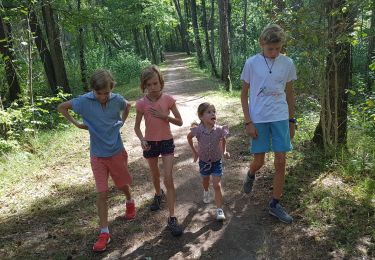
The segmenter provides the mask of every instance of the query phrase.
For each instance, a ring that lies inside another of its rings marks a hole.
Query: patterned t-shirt
[[[207,163],[211,162],[215,162],[221,159],[223,152],[220,146],[220,141],[224,138],[229,134],[229,130],[228,126],[224,125],[225,126],[216,125],[211,129],[206,129],[202,123],[197,126],[198,127],[191,128],[192,135],[196,137],[198,141],[198,153],[199,159]]]

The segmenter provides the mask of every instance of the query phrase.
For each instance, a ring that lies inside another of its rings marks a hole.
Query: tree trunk
[[[202,68],[204,67],[204,61],[201,43],[199,32],[198,22],[197,15],[196,0],[190,0],[191,2],[191,12],[193,28],[195,39],[195,46],[197,54],[198,62],[199,67]]]
[[[55,94],[57,93],[57,86],[54,69],[50,52],[48,48],[47,44],[44,39],[42,31],[36,15],[33,9],[31,9],[30,12],[30,24],[31,32],[32,30],[34,36],[34,40],[38,50],[40,58],[43,64],[47,79],[50,88],[52,93]]]
[[[83,86],[83,90],[87,92],[88,90],[89,92],[89,87],[87,81],[87,70],[85,56],[85,48],[83,36],[83,27],[81,26],[79,26],[78,31],[78,36],[79,56],[79,63],[81,67],[81,79]],[[81,10],[81,0],[77,0],[77,4],[78,14]]]
[[[151,32],[151,27],[150,25],[146,25],[145,28],[146,35],[149,47],[151,52],[152,62],[153,64],[157,64],[157,62],[156,53],[154,48],[153,43]]]
[[[3,20],[0,15],[0,52],[2,55],[3,60],[5,64],[5,70],[7,82],[9,86],[9,101],[12,102],[18,99],[21,92],[20,86],[18,80],[17,75],[13,61],[15,58],[13,51],[12,39],[11,30],[11,25]]]
[[[244,9],[243,24],[243,42],[242,46],[243,50],[244,58],[245,60],[248,55],[247,54],[247,21],[247,6],[248,8],[247,0],[243,0]]]
[[[211,0],[211,13],[209,22],[210,36],[211,40],[210,43],[210,49],[211,55],[213,59],[215,64],[216,64],[215,53],[215,34],[214,30],[215,12],[215,0]]]
[[[367,53],[368,51],[367,57],[366,76],[367,88],[367,92],[369,95],[372,91],[373,79],[371,74],[373,74],[372,72],[370,75],[370,71],[369,67],[373,61],[374,60],[373,58],[375,54],[374,52],[375,48],[375,35],[374,37],[375,31],[375,0],[373,0],[372,3],[372,11],[371,18],[370,31],[368,39],[368,48]]]
[[[159,48],[160,62],[163,62],[165,59],[163,50],[163,46],[162,44],[160,35],[159,30],[156,30],[156,34],[158,42]]]
[[[205,0],[201,0],[202,8],[202,26],[204,31],[205,39],[205,46],[207,58],[211,65],[211,70],[212,74],[216,77],[218,77],[218,73],[217,71],[215,62],[211,54],[209,38],[207,22],[206,5]]]
[[[49,2],[42,0],[42,10],[46,32],[50,48],[51,56],[55,74],[56,81],[58,86],[61,86],[66,93],[71,93],[66,72],[61,45],[59,32],[58,25],[55,20],[52,8]]]
[[[187,54],[190,55],[189,41],[189,37],[187,31],[185,21],[182,15],[180,5],[179,0],[173,0],[175,6],[180,22],[180,30],[181,38],[183,46],[184,49]]]
[[[219,11],[220,25],[220,35],[221,63],[222,71],[221,76],[221,80],[223,80],[225,84],[226,91],[230,92],[232,89],[231,81],[230,76],[230,53],[228,21],[228,0],[218,0]]]
[[[139,34],[138,29],[134,28],[133,27],[132,31],[134,43],[135,49],[135,53],[139,56],[141,56],[141,50],[139,38]]]
[[[81,26],[79,26],[79,33],[78,37],[79,49],[80,68],[81,70],[81,79],[83,86],[83,90],[87,92],[89,89],[87,79],[87,69],[85,60],[84,41],[84,36],[83,27]],[[81,0],[77,0],[77,8],[79,13],[81,9]]]
[[[327,10],[328,22],[328,55],[326,59],[325,85],[323,90],[322,105],[320,116],[320,121],[314,134],[313,141],[318,144],[322,145],[326,151],[346,145],[347,137],[347,123],[348,101],[347,91],[350,87],[352,70],[351,47],[350,42],[346,42],[340,41],[344,35],[348,35],[351,33],[354,21],[351,12],[341,12],[348,3],[343,0],[334,0],[329,3]]]

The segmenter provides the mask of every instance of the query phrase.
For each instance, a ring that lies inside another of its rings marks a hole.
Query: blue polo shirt
[[[125,109],[127,102],[120,94],[111,93],[108,101],[104,108],[95,97],[93,91],[90,92],[79,96],[71,100],[72,108],[74,112],[82,116],[83,122],[88,128],[90,135],[90,152],[91,156],[102,157],[109,157],[114,155],[124,149],[123,143],[119,131],[122,126],[121,112]]]

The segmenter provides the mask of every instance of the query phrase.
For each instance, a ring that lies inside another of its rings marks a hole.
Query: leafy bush
[[[21,99],[17,102],[12,103],[10,107],[3,111],[0,111],[0,153],[5,153],[19,146],[20,143],[25,142],[31,137],[33,136],[36,131],[57,128],[63,122],[62,118],[58,113],[56,109],[57,105],[65,100],[71,95],[60,92],[56,96],[48,97],[36,97],[34,104],[32,105],[26,102],[24,104]]]

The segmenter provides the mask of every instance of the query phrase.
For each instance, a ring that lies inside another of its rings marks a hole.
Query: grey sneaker
[[[273,207],[269,206],[269,214],[270,214],[276,217],[281,221],[288,224],[292,223],[293,219],[283,208],[280,204],[281,203],[277,203],[275,207]]]
[[[162,188],[161,190],[161,194],[159,195],[155,195],[152,203],[150,206],[150,210],[153,211],[160,210],[161,208],[161,202],[165,200],[165,194]]]
[[[225,220],[225,216],[224,212],[221,208],[217,208],[216,213],[216,220],[221,221]]]
[[[250,177],[249,175],[250,171],[248,171],[245,178],[243,185],[243,189],[244,193],[248,194],[252,191],[254,180],[255,182],[255,174],[254,174]]]
[[[181,236],[183,234],[183,230],[181,226],[179,224],[178,226],[177,218],[175,217],[169,217],[168,220],[168,227],[170,230],[173,236]]]

